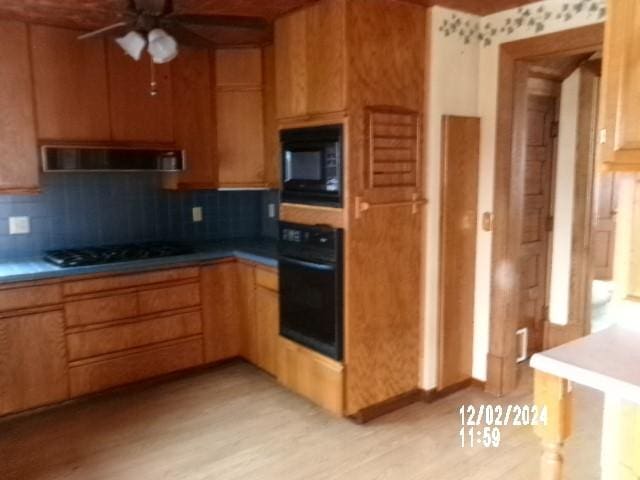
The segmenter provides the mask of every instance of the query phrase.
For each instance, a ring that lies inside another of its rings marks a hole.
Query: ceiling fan
[[[215,45],[214,41],[193,31],[189,26],[195,26],[199,28],[213,27],[219,28],[264,30],[269,28],[268,22],[262,18],[254,17],[219,15],[185,14],[175,13],[172,0],[130,0],[127,10],[122,13],[122,20],[118,22],[79,36],[79,40],[100,36],[116,36],[116,42],[122,47],[125,52],[136,60],[140,59],[146,47],[153,63],[165,63],[174,59],[178,53],[178,44],[208,47]]]

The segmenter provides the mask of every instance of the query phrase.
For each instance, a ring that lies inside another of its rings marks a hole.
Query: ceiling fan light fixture
[[[143,35],[136,31],[132,31],[121,37],[115,39],[116,43],[125,51],[127,55],[131,56],[134,60],[138,61],[141,57],[144,50],[147,45],[147,41]]]
[[[175,39],[165,31],[159,28],[156,28],[148,32],[148,52],[152,58],[154,63],[159,64],[167,63],[176,58],[178,54],[178,45]]]

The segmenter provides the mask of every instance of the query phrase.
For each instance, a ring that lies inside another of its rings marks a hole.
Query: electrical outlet
[[[203,211],[202,207],[197,206],[199,207],[193,207],[192,210],[192,219],[194,223],[203,221]]]
[[[25,216],[21,217],[9,217],[9,235],[16,235],[29,234],[31,230],[30,229],[30,218]]]
[[[271,218],[275,218],[276,214],[275,205],[274,203],[269,203],[268,206],[268,217]]]

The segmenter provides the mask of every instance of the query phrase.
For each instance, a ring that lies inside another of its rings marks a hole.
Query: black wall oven
[[[280,334],[285,337],[336,360],[342,360],[343,348],[343,285],[342,252],[342,230],[327,227],[300,225],[281,222],[280,226],[279,257],[280,307]]]
[[[340,207],[342,203],[342,126],[338,125],[288,130],[281,131],[282,157],[282,180],[283,186],[282,201],[292,203],[315,204]]]

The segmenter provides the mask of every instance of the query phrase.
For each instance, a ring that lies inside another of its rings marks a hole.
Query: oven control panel
[[[292,256],[298,258],[307,258],[311,257],[331,261],[335,261],[338,255],[339,243],[341,240],[341,230],[323,226],[316,226],[300,225],[281,222],[280,227],[279,249],[281,254],[287,256]]]

